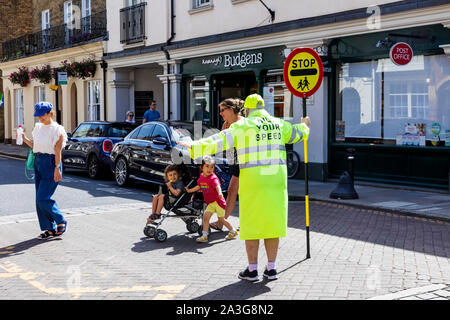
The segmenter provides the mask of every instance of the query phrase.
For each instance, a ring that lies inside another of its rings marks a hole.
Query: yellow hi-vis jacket
[[[309,137],[309,128],[304,124],[297,124],[293,125],[281,119],[270,116],[266,110],[262,109],[253,111],[248,118],[244,118],[232,124],[230,128],[207,138],[192,142],[190,155],[194,160],[207,155],[220,154],[222,157],[223,151],[236,149],[240,169],[239,184],[239,204],[240,238],[244,240],[277,238],[286,236],[288,203],[287,184],[286,153],[285,144],[293,144]],[[232,161],[234,156],[227,156],[227,161]]]

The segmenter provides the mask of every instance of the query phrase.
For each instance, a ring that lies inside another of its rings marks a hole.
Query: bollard
[[[359,197],[357,193],[354,188],[354,162],[355,148],[348,148],[347,150],[348,170],[343,173],[340,178],[337,187],[330,193],[330,198],[335,199],[358,199]]]

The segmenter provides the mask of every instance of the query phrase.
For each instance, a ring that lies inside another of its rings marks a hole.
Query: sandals
[[[38,236],[37,238],[41,240],[43,240],[55,237],[57,236],[57,233],[53,230],[47,230],[49,231],[45,231]]]
[[[161,215],[161,214],[160,214],[155,213],[151,214],[149,218],[152,220],[155,220],[160,219]]]
[[[65,221],[61,224],[57,225],[56,235],[59,236],[63,234],[66,230],[67,225],[67,221]]]

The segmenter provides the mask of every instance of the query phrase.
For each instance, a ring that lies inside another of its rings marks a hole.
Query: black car
[[[115,143],[120,141],[134,129],[139,125],[123,122],[112,122],[96,121],[94,122],[84,122],[77,127],[72,134],[68,133],[68,140],[66,146],[62,151],[63,170],[70,168],[87,170],[90,178],[97,178],[104,172],[111,172],[113,168],[113,164],[110,157],[110,153]]]
[[[130,178],[155,183],[160,185],[164,185],[164,171],[167,166],[171,164],[180,164],[189,175],[194,175],[199,173],[198,165],[191,160],[185,148],[177,145],[177,141],[190,140],[194,137],[194,123],[185,121],[151,121],[141,125],[129,134],[123,141],[116,144],[111,153],[111,158],[115,165],[114,175],[116,183],[120,186],[126,185],[130,180]],[[229,173],[229,167],[223,157],[218,159],[216,156],[216,173],[220,180],[224,192],[226,191],[231,177]],[[207,136],[220,131],[219,130],[203,125],[197,134]]]

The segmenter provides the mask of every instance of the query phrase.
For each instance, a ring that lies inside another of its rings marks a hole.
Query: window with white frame
[[[48,9],[41,12],[42,40],[44,49],[48,47],[49,46],[50,28],[50,13],[49,9]]]
[[[16,126],[18,127],[20,125],[24,126],[24,100],[23,89],[17,89],[16,88],[15,93],[16,117]]]
[[[91,0],[82,0],[82,24],[81,22],[82,32],[83,34],[92,32],[91,31]]]
[[[35,103],[41,102],[42,101],[46,101],[46,99],[45,86],[37,86],[39,87],[35,87]]]
[[[88,120],[91,121],[96,121],[100,120],[100,103],[101,105],[100,96],[100,81],[88,81],[87,84],[87,102]]]
[[[73,34],[74,23],[73,14],[73,10],[72,1],[67,1],[65,2],[64,3],[64,14],[65,34],[65,43],[68,44],[70,43],[72,34]]]
[[[211,5],[212,0],[193,0],[193,1],[192,5],[193,9],[200,8],[202,7]]]

